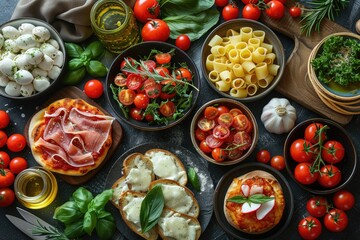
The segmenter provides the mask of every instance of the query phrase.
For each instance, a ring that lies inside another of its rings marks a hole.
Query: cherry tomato
[[[256,159],[258,162],[267,163],[270,161],[271,157],[271,155],[269,151],[267,150],[261,150],[259,151],[258,151],[256,155]]]
[[[135,63],[133,59],[134,58],[129,57],[125,59],[121,62],[120,67],[121,70],[123,74],[127,75],[126,76],[130,74],[129,72],[124,70],[124,68],[130,67],[129,64],[133,66],[135,65]]]
[[[261,11],[258,6],[250,3],[245,5],[242,11],[242,16],[247,19],[257,20],[259,19],[261,15]]]
[[[133,9],[134,14],[137,20],[142,23],[146,23],[149,19],[155,19],[159,16],[160,10],[160,6],[157,0],[136,0]]]
[[[211,154],[213,159],[218,162],[222,162],[223,161],[227,158],[226,151],[218,147],[213,149]]]
[[[268,8],[266,8],[265,13],[271,18],[276,19],[280,19],[284,16],[285,8],[282,2],[281,2],[277,0],[273,0],[267,3]]]
[[[146,83],[149,79],[145,81],[144,86],[145,92],[148,97],[152,99],[154,99],[160,96],[161,92],[162,92],[162,88],[160,84],[155,82],[153,79],[154,83],[155,84],[149,84],[147,85]]]
[[[284,169],[285,167],[285,161],[283,157],[284,156],[278,155],[274,156],[273,156],[270,161],[270,165],[274,168],[280,171]]]
[[[250,3],[255,4],[259,1],[257,0],[241,0],[245,5]]]
[[[126,86],[128,89],[135,90],[139,89],[142,85],[144,81],[143,77],[137,74],[129,74],[126,79]]]
[[[319,142],[320,129],[324,127],[325,126],[321,123],[311,123],[306,127],[304,135],[305,140],[309,141],[310,143],[314,144]],[[322,131],[321,136],[322,141],[326,140],[326,135],[324,131]]]
[[[290,15],[295,18],[298,17],[300,17],[302,13],[302,12],[301,8],[297,6],[294,6],[290,8],[289,11]]]
[[[337,192],[336,192],[333,197],[332,199],[333,199],[334,206],[339,209],[345,211],[352,209],[355,203],[355,199],[354,195],[350,192],[346,190],[341,190]]]
[[[219,112],[217,108],[213,106],[209,106],[205,108],[204,113],[204,117],[207,119],[215,119],[219,114]]]
[[[325,161],[328,163],[334,164],[338,163],[343,160],[343,159],[345,155],[345,150],[343,146],[339,141],[334,140],[330,140],[324,143],[322,150],[321,155],[324,161]]]
[[[210,148],[206,142],[206,140],[202,140],[199,145],[200,149],[205,153],[211,153],[213,149],[211,147]]]
[[[126,79],[122,73],[118,73],[115,77],[114,82],[115,85],[121,87],[127,86],[126,85]]]
[[[297,139],[291,144],[290,149],[290,154],[293,160],[297,162],[308,162],[312,160],[314,156],[314,154],[311,147],[312,146],[311,143],[304,139]]]
[[[238,131],[234,136],[233,144],[238,145],[238,148],[241,150],[246,150],[251,147],[252,142],[252,138],[247,132],[243,131]]]
[[[238,148],[231,148],[231,150],[226,150],[228,151],[227,154],[228,159],[233,160],[240,158],[243,155],[243,151]]]
[[[7,135],[4,131],[0,130],[0,148],[4,147],[6,145],[7,139]]]
[[[139,108],[140,109],[146,109],[149,103],[149,99],[146,94],[140,93],[136,94],[136,95],[134,99],[134,103],[135,107]]]
[[[10,158],[9,154],[3,151],[0,151],[0,169],[8,168],[10,162]]]
[[[314,217],[320,217],[318,218],[325,216],[326,212],[327,214],[328,207],[328,203],[325,197],[318,196],[314,196],[309,199],[306,204],[306,208],[309,214]]]
[[[149,113],[145,114],[145,120],[149,122],[155,121],[154,120],[154,115],[152,113]]]
[[[149,21],[143,26],[141,33],[141,35],[144,41],[159,41],[166,42],[170,35],[170,29],[166,22],[160,19],[153,19]]]
[[[133,120],[141,121],[143,118],[143,113],[141,109],[134,107],[130,109],[130,114],[131,118],[135,119]]]
[[[180,34],[176,39],[175,41],[175,45],[179,48],[184,51],[186,51],[190,48],[191,42],[190,37],[189,39],[188,35],[184,34]]]
[[[4,129],[5,128],[9,125],[10,121],[10,118],[7,112],[3,110],[0,110],[0,129]]]
[[[324,220],[324,225],[329,231],[336,232],[340,232],[344,230],[347,227],[348,223],[348,219],[347,214],[343,211],[339,209],[332,209],[325,215]]]
[[[232,125],[234,121],[234,120],[233,116],[229,113],[222,113],[222,115],[221,113],[217,119],[218,124],[223,125],[228,127],[232,126]]]
[[[155,72],[164,77],[169,76],[170,74],[169,69],[163,66],[159,66],[155,68]]]
[[[28,165],[27,160],[22,157],[14,157],[10,162],[10,169],[14,174],[18,174],[29,166]]]
[[[342,176],[341,172],[338,167],[337,167],[333,165],[326,165],[320,168],[320,175],[318,179],[319,184],[324,187],[328,188],[332,188],[336,186],[340,183]]]
[[[5,207],[9,206],[13,203],[15,199],[15,195],[13,190],[9,188],[5,187],[7,188],[0,188],[0,207]]]
[[[223,113],[228,113],[229,112],[229,108],[223,105],[221,105],[217,107],[217,109],[219,113],[219,115]]]
[[[234,117],[233,116],[233,120],[232,127],[233,127],[237,130],[239,131],[243,131],[248,128],[249,123],[249,119],[244,114],[240,114],[238,115]]]
[[[214,120],[208,119],[207,119],[204,117],[202,117],[202,118],[198,120],[197,125],[201,130],[206,132],[214,128],[216,124]]]
[[[314,183],[319,177],[319,173],[317,172],[312,173],[311,170],[311,164],[307,162],[303,162],[305,163],[300,163],[295,167],[294,174],[295,179],[302,184],[307,185]]]
[[[138,70],[144,72],[148,71],[153,72],[154,72],[155,69],[157,65],[155,61],[153,60],[147,59],[149,60],[146,60],[142,61],[142,65],[138,66]]]
[[[195,136],[197,140],[201,141],[206,139],[207,135],[207,133],[199,128],[196,128],[195,132]]]
[[[103,93],[103,91],[104,91],[102,82],[96,79],[92,79],[92,80],[87,81],[84,87],[84,91],[87,96],[95,99],[100,97]]]
[[[119,92],[118,97],[119,100],[123,105],[128,106],[132,104],[133,104],[136,94],[134,90],[128,89],[123,89]]]
[[[276,0],[282,3],[283,4],[287,3],[286,2],[286,0]],[[269,2],[268,0],[267,2]]]
[[[232,20],[230,19],[235,19],[239,17],[239,13],[240,11],[236,4],[233,2],[231,2],[231,3],[225,6],[222,11],[222,16],[225,21]]]
[[[182,67],[182,68],[177,69],[175,72],[176,79],[180,80],[185,79],[189,81],[193,80],[192,79],[192,74],[189,69],[185,68]]]
[[[15,152],[19,152],[23,150],[26,146],[26,141],[25,137],[21,134],[17,133],[10,135],[7,140],[7,147],[10,151]]]
[[[234,109],[230,109],[229,113],[234,117],[240,114],[243,114],[241,110],[237,108],[232,108]]]
[[[157,63],[161,65],[170,63],[172,57],[170,53],[158,53],[155,55],[155,59]]]
[[[161,104],[159,110],[162,115],[166,117],[170,117],[175,113],[176,109],[176,108],[175,104],[171,101],[167,101],[167,102]]]
[[[298,231],[300,235],[303,239],[309,240],[313,240],[318,238],[320,235],[322,231],[322,225],[320,221],[316,218],[312,216],[309,216],[305,217],[299,222],[298,227]]]
[[[217,138],[212,135],[208,135],[205,140],[207,144],[210,148],[217,148],[221,146],[224,142],[224,140],[220,139]]]
[[[0,188],[8,187],[12,185],[14,183],[15,177],[14,173],[12,172],[8,169],[0,169]]]
[[[216,7],[224,7],[228,4],[228,0],[215,0],[215,3]]]
[[[224,140],[225,139],[230,135],[230,129],[227,127],[223,125],[217,125],[213,130],[213,136],[216,138]]]

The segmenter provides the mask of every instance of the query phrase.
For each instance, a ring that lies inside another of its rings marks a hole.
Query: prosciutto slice
[[[60,108],[50,115],[46,111],[44,116],[48,119],[48,123],[44,131],[43,137],[39,138],[35,144],[42,147],[53,158],[57,157],[62,159],[70,165],[74,167],[80,167],[94,164],[93,153],[99,153],[103,145],[107,139],[110,133],[112,123],[114,118],[109,116],[92,114],[88,112],[84,112],[72,107],[69,113],[65,108]]]

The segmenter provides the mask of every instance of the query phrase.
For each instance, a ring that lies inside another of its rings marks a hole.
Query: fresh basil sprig
[[[233,202],[241,204],[246,202],[251,203],[256,203],[261,204],[272,200],[274,197],[265,196],[264,194],[255,194],[248,197],[240,196],[240,195],[232,197],[228,199],[226,201]]]
[[[149,191],[142,202],[140,212],[140,220],[142,232],[144,233],[148,231],[153,227],[155,226],[159,219],[163,210],[164,206],[164,198],[162,190],[161,185],[157,185]]]
[[[201,189],[200,182],[197,174],[194,168],[188,168],[187,174],[188,176],[188,178],[191,184],[194,188],[195,190],[199,192]]]

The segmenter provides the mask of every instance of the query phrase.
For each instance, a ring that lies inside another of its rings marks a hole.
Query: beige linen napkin
[[[17,5],[11,18],[32,17],[44,20],[52,25],[60,34],[65,41],[72,42],[80,42],[85,40],[92,35],[93,32],[91,28],[90,17],[91,6],[94,4],[96,0],[19,0]]]

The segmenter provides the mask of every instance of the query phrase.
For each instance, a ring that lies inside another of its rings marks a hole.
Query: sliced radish
[[[274,207],[275,203],[275,198],[267,202],[261,204],[261,205],[257,211],[256,212],[256,216],[258,220],[262,220]]]
[[[263,192],[263,186],[262,186],[255,185],[251,186],[249,195],[251,196],[255,194],[262,194]]]
[[[253,212],[259,209],[261,205],[262,204],[255,203],[251,203],[245,202],[242,206],[241,212],[244,213],[248,213]]]
[[[248,197],[249,195],[250,187],[249,186],[244,184],[244,185],[241,186],[241,189],[245,197]]]

